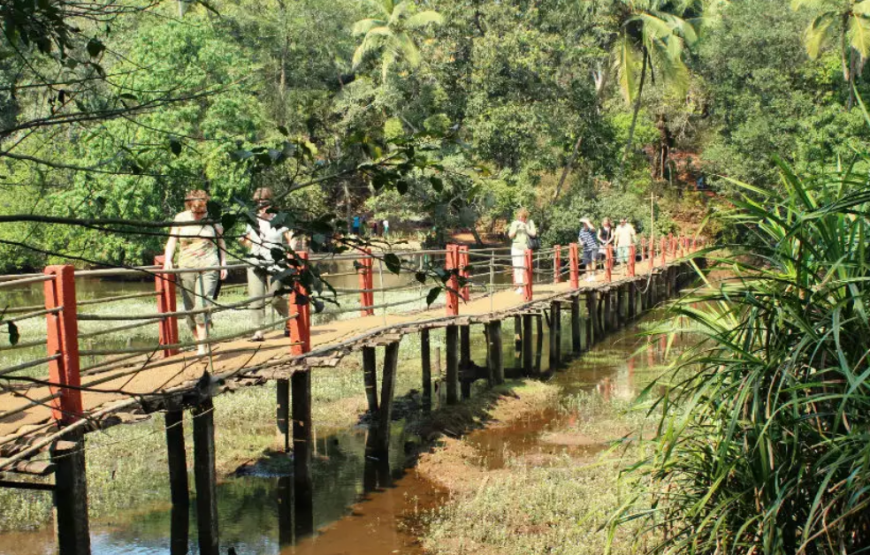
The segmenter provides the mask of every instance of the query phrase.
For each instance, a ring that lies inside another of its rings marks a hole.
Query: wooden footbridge
[[[678,293],[695,273],[688,260],[700,249],[700,240],[672,237],[632,249],[627,262],[615,267],[612,250],[594,279],[583,278],[577,244],[524,255],[524,286],[497,285],[496,275],[513,273],[516,262],[504,249],[471,250],[451,244],[446,250],[400,254],[404,273],[419,271],[422,255],[443,265],[448,272],[443,305],[410,311],[401,307],[422,298],[376,304],[374,294],[403,287],[374,287],[374,257],[363,253],[354,265],[360,288],[337,292],[359,300],[358,306],[333,310],[336,315],[359,310],[359,316],[312,325],[310,295],[299,287],[289,296],[290,318],[273,323],[262,344],[246,340],[252,330],[198,342],[180,343],[177,319],[192,314],[177,310],[175,275],[185,270],[165,272],[157,267],[76,272],[72,266],[50,266],[42,274],[0,281],[0,290],[43,282],[46,306],[7,309],[0,325],[36,318],[45,319],[47,357],[0,370],[0,487],[53,490],[59,553],[80,555],[90,553],[84,444],[86,433],[164,413],[173,506],[186,510],[189,498],[182,411],[190,410],[193,416],[194,470],[200,553],[217,555],[219,543],[216,486],[213,398],[223,392],[277,380],[277,425],[287,451],[293,451],[295,500],[299,504],[311,499],[311,382],[314,369],[335,367],[343,358],[361,353],[364,371],[360,379],[372,417],[371,450],[387,453],[400,342],[404,335],[421,335],[421,387],[425,406],[431,406],[433,386],[430,334],[443,329],[446,337],[446,371],[442,380],[448,406],[470,396],[474,380],[500,385],[507,376],[540,376],[544,321],[550,334],[549,369],[556,369],[562,361],[562,313],[570,314],[571,351],[576,355],[645,310]],[[121,320],[125,323],[101,334],[150,325],[159,329],[159,343],[150,348],[80,350],[81,334],[78,323],[89,320]],[[155,277],[155,292],[76,302],[76,278],[144,274]],[[156,312],[143,315],[100,316],[88,312],[91,305],[144,296],[156,296]],[[472,326],[483,326],[487,341],[487,358],[483,368],[471,362],[470,336]],[[515,363],[505,367],[502,324],[513,320]],[[251,301],[208,308],[209,313],[245,308]],[[24,337],[1,350],[32,347],[36,342]],[[35,378],[23,372],[48,365],[48,376]],[[342,257],[301,256],[310,265]],[[383,349],[379,388],[376,350]],[[197,344],[206,343],[208,356],[195,355]],[[100,362],[83,368],[85,357],[102,357]]]

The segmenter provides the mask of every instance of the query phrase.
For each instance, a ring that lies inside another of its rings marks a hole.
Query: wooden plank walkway
[[[539,284],[534,287],[534,301],[527,303],[512,290],[498,292],[493,297],[483,296],[461,304],[459,317],[445,317],[443,307],[409,313],[369,316],[331,322],[311,327],[311,352],[294,358],[290,353],[290,340],[280,332],[269,333],[257,352],[232,352],[258,345],[245,339],[230,341],[214,345],[211,366],[208,357],[197,357],[189,353],[182,353],[171,358],[155,360],[142,366],[143,359],[134,359],[125,369],[119,368],[92,378],[100,379],[113,373],[126,374],[93,386],[100,391],[83,391],[82,398],[85,416],[97,414],[104,419],[111,411],[111,406],[125,400],[124,410],[128,412],[137,406],[148,412],[164,408],[163,395],[169,393],[182,397],[195,391],[197,383],[208,369],[213,376],[236,382],[229,385],[221,382],[223,389],[260,383],[267,379],[289,378],[293,370],[301,367],[334,366],[343,356],[360,348],[377,336],[412,333],[422,329],[483,322],[496,318],[502,319],[516,313],[540,310],[535,305],[582,294],[591,289],[602,290],[630,281],[646,281],[649,269],[648,262],[637,263],[636,278],[615,278],[607,284],[601,271],[595,282],[581,281],[580,289],[572,291],[569,283]],[[56,431],[55,426],[45,427],[51,420],[51,408],[37,404],[0,421],[0,456],[8,457],[32,442],[33,437]],[[24,398],[7,392],[0,394],[0,406],[4,412],[26,407],[30,402]],[[46,398],[50,393],[47,387],[37,386],[25,391],[28,399]],[[91,429],[117,424],[114,419],[91,422]],[[94,381],[91,377],[82,377],[83,387]],[[139,372],[130,375],[130,370],[140,368]],[[14,441],[6,441],[14,436],[22,436]]]

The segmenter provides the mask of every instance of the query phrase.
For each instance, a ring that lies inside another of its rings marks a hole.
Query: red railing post
[[[666,238],[663,237],[660,242],[661,258],[661,265],[664,266],[666,265],[667,247],[667,242]]]
[[[80,369],[74,268],[70,265],[46,266],[44,273],[53,278],[44,282],[45,310],[62,309],[58,312],[46,315],[47,331],[47,355],[60,357],[49,362],[49,380],[52,384],[49,389],[52,395],[60,395],[51,400],[52,415],[54,419],[63,424],[70,424],[80,419],[83,413],[81,390],[63,386],[80,387]]]
[[[291,292],[288,297],[290,312],[289,328],[290,334],[292,355],[300,355],[310,351],[310,301],[307,290],[300,282],[296,281]],[[304,270],[309,257],[307,251],[296,251],[295,255],[299,260],[300,264],[298,269],[300,273]]]
[[[554,283],[561,283],[561,245],[554,245]]]
[[[459,312],[459,289],[457,272],[459,264],[459,256],[458,245],[448,244],[446,256],[445,267],[450,276],[447,282],[446,301],[446,312],[448,316],[458,316]]]
[[[469,257],[469,250],[467,245],[457,246],[458,252],[458,262],[459,274],[466,282],[470,276]],[[467,303],[470,299],[470,287],[467,285],[463,285],[460,290],[460,297]]]
[[[530,249],[526,249],[524,259],[525,272],[524,273],[525,278],[524,281],[524,299],[527,303],[533,300],[533,251]]]
[[[570,282],[572,289],[579,289],[579,265],[580,261],[579,252],[579,248],[577,243],[571,243],[569,247]]]
[[[613,248],[612,244],[608,244],[605,251],[606,255],[605,264],[605,282],[612,282],[612,271],[614,262],[613,257]]]
[[[360,297],[361,309],[360,313],[362,317],[375,315],[373,308],[364,308],[374,306],[373,285],[373,261],[370,249],[363,249],[364,256],[358,260],[358,283],[361,290]]]
[[[628,276],[633,278],[636,274],[636,256],[637,252],[636,247],[633,243],[629,248],[629,257],[627,263]]]
[[[158,269],[155,273],[155,285],[158,313],[173,313],[177,311],[176,283],[174,274],[164,274]],[[170,316],[159,320],[159,345],[175,345],[179,343],[178,322],[176,316]],[[163,350],[163,359],[180,353],[180,349],[176,347]],[[164,266],[165,257],[161,255],[154,258],[154,264],[160,268]]]
[[[648,256],[649,263],[651,267],[655,267],[655,247],[654,240],[651,236],[649,243]]]
[[[642,236],[641,241],[641,259],[642,261],[646,259],[647,258],[646,243],[646,238]]]

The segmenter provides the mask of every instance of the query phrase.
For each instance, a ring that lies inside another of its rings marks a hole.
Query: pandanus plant
[[[672,389],[660,402],[667,405],[649,456],[636,467],[645,487],[624,506],[612,525],[631,518],[645,518],[658,541],[652,553],[852,554],[870,551],[870,313],[870,209],[869,154],[850,165],[838,166],[826,175],[800,176],[781,163],[781,189],[761,188],[737,182],[746,194],[723,218],[744,233],[743,240],[703,254],[713,263],[703,288],[674,307],[677,316],[691,321],[704,340],[678,362],[666,379]]]

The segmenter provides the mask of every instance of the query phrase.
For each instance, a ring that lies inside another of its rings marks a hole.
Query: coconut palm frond
[[[361,36],[366,34],[372,29],[376,27],[383,27],[387,25],[387,22],[383,20],[367,18],[356,22],[353,27],[351,32],[353,36]]]
[[[432,10],[427,10],[413,15],[407,19],[406,24],[407,27],[412,29],[421,28],[431,24],[436,25],[443,25],[444,19],[442,15]]]
[[[637,89],[636,82],[636,75],[640,61],[640,57],[628,36],[622,36],[618,39],[615,51],[615,65],[618,73],[620,89],[627,102],[632,102]]]
[[[816,17],[806,29],[804,38],[805,46],[808,54],[811,58],[816,59],[824,43],[833,30],[833,24],[835,21],[834,14],[828,13]]]
[[[849,20],[849,24],[848,33],[851,45],[860,55],[862,59],[866,59],[870,53],[870,21],[865,17],[858,15],[853,15]]]

